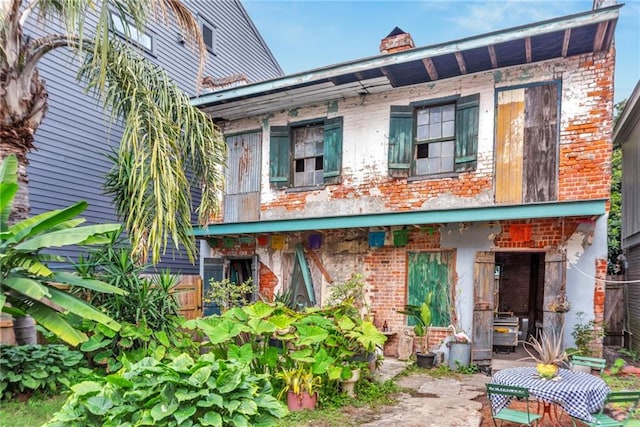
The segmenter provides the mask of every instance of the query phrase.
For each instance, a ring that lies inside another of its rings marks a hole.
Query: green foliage
[[[425,295],[425,301],[420,306],[407,304],[403,310],[397,312],[408,316],[416,321],[416,325],[414,327],[414,331],[415,335],[421,338],[421,350],[424,354],[428,351],[429,335],[432,318],[432,312],[431,308],[432,300],[432,292],[430,292]]]
[[[130,361],[138,361],[147,356],[151,356],[159,360],[165,357],[186,352],[195,355],[198,348],[189,335],[180,330],[184,320],[179,312],[179,305],[175,297],[175,287],[178,283],[178,277],[164,271],[156,275],[144,276],[145,266],[138,265],[134,262],[130,245],[115,235],[109,243],[81,258],[75,265],[76,271],[85,277],[97,279],[110,284],[126,292],[126,297],[118,295],[110,296],[92,293],[80,292],[81,296],[102,307],[107,314],[120,320],[123,327],[119,332],[114,332],[99,326],[83,323],[91,338],[79,348],[85,352],[95,365],[105,367],[109,373],[121,368],[120,356],[125,353]]]
[[[82,368],[84,360],[81,352],[73,350],[62,344],[55,345],[34,345],[16,346],[0,345],[0,398],[9,399],[20,393],[28,393],[39,392],[47,394],[63,391],[72,385],[76,380],[84,374],[88,374],[89,370]]]
[[[622,147],[618,146],[614,146],[612,155],[611,170],[610,209],[609,208],[607,237],[608,243],[608,274],[619,274],[623,273],[620,263],[619,255],[622,254],[621,243],[621,222],[622,200]],[[624,100],[614,106],[615,111],[614,116],[614,124],[618,121],[627,101]]]
[[[219,307],[222,313],[233,307],[240,307],[249,303],[256,288],[251,278],[241,284],[237,284],[226,278],[221,281],[211,279],[209,288],[205,290],[203,300],[208,303],[213,302]]]
[[[342,305],[320,309],[310,308],[303,312],[296,312],[280,304],[268,304],[261,301],[240,308],[234,307],[220,315],[187,321],[184,326],[207,337],[202,343],[209,351],[221,358],[226,358],[232,355],[250,363],[254,372],[274,374],[301,367],[306,371],[322,378],[323,391],[331,391],[340,379],[346,379],[351,377],[353,369],[366,364],[366,356],[374,353],[376,347],[383,344],[387,338],[370,322],[361,320],[360,315],[353,316],[352,307]],[[274,384],[278,386],[284,386],[281,375]],[[360,355],[364,361],[360,362],[355,361]]]
[[[396,399],[392,395],[400,390],[393,380],[388,380],[382,383],[374,381],[361,381],[356,384],[356,394],[357,398],[355,402],[353,402],[354,406],[366,404],[372,407],[378,407],[382,405],[390,405],[396,403]]]
[[[279,400],[286,392],[290,391],[295,394],[308,393],[310,396],[316,393],[322,384],[322,378],[319,376],[314,374],[312,368],[300,364],[295,367],[288,369],[284,369],[276,374],[276,378],[281,379],[283,383],[281,390],[278,395]]]
[[[620,358],[617,358],[612,365],[610,369],[611,374],[613,375],[617,375],[623,367],[624,367],[625,363],[624,359]]]
[[[18,162],[12,154],[4,159],[0,168],[0,284],[3,291],[0,295],[2,310],[15,316],[31,315],[37,323],[71,345],[76,345],[87,340],[87,336],[67,322],[65,314],[70,313],[117,331],[120,325],[110,317],[79,298],[58,288],[54,284],[64,284],[91,291],[96,294],[115,294],[126,295],[125,291],[98,280],[85,278],[72,273],[50,270],[48,262],[65,261],[60,257],[42,253],[48,249],[74,245],[98,245],[108,242],[112,234],[121,228],[118,224],[95,225],[79,227],[85,220],[76,217],[87,208],[87,202],[80,202],[65,209],[51,211],[8,225],[8,219],[11,205],[18,188],[16,176]]]
[[[586,356],[594,356],[594,352],[590,345],[593,341],[604,337],[605,333],[604,328],[597,322],[593,319],[587,322],[584,321],[585,313],[583,312],[577,312],[576,316],[578,320],[574,326],[572,333],[579,355]]]
[[[633,362],[637,362],[640,358],[640,352],[637,351],[632,349],[622,348],[621,348],[618,352],[623,355],[629,357],[632,361]]]
[[[353,273],[347,281],[332,285],[326,305],[331,306],[352,306],[358,314],[361,308],[368,310],[368,306],[366,302],[365,287],[365,283],[362,274]]]
[[[73,393],[62,408],[46,426],[108,426],[145,425],[165,426],[186,425],[237,426],[272,426],[277,419],[286,415],[287,411],[283,404],[272,396],[272,388],[267,376],[253,374],[248,365],[240,361],[216,359],[213,354],[206,354],[195,360],[184,354],[165,364],[149,357],[133,364],[126,362],[121,371],[96,381],[86,381],[72,386]]]

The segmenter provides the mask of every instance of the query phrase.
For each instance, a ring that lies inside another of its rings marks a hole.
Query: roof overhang
[[[216,120],[231,120],[323,102],[386,91],[400,87],[429,82],[506,67],[595,52],[606,51],[610,48],[621,5],[608,7],[431,46],[419,47],[397,53],[380,55],[358,60],[342,63],[252,84],[205,94],[191,100],[192,105],[199,107]]]
[[[614,129],[613,136],[613,141],[615,145],[623,145],[628,139],[632,131],[640,119],[640,81],[638,81],[632,93],[627,100],[625,107],[622,112]]]
[[[556,202],[521,205],[498,206],[440,210],[399,212],[378,214],[338,216],[330,217],[269,220],[254,222],[212,224],[194,229],[195,237],[205,237],[247,234],[293,232],[319,230],[417,225],[467,222],[482,222],[506,220],[519,220],[539,218],[568,217],[578,216],[583,217],[602,216],[606,211],[606,200],[601,199],[582,201]]]

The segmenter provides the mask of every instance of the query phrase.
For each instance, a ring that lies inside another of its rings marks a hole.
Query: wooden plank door
[[[562,329],[564,322],[564,314],[551,311],[550,306],[563,292],[566,287],[566,259],[564,253],[552,251],[545,254],[544,290],[543,309],[543,329],[557,333]]]
[[[495,269],[495,253],[491,252],[477,252],[474,267],[474,300],[472,342],[472,363],[481,366],[487,366],[491,364],[493,344],[494,277]]]
[[[521,203],[522,197],[523,149],[524,141],[524,125],[523,121],[525,104],[524,95],[524,88],[498,92],[496,128],[495,177],[495,193],[496,203]]]
[[[175,287],[173,291],[180,306],[180,313],[187,319],[194,319],[202,316],[202,282],[200,276],[194,275],[182,275],[179,284]]]
[[[432,326],[448,326],[451,322],[451,302],[453,297],[451,288],[453,269],[453,251],[443,251],[441,252],[420,252],[408,254],[408,287],[407,304],[420,306],[425,301],[425,297],[431,292]],[[408,325],[413,326],[416,322],[412,317],[408,317]]]

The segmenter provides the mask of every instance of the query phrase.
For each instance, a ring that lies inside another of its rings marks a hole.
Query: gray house
[[[625,258],[623,262],[626,272],[625,277],[627,281],[628,327],[631,334],[631,341],[624,344],[636,350],[640,350],[640,82],[638,82],[625,107],[614,130],[614,143],[623,147],[622,206],[622,247]]]
[[[121,128],[116,124],[110,124],[101,106],[91,97],[85,94],[81,85],[76,82],[75,75],[77,68],[68,66],[72,52],[59,50],[45,57],[40,64],[40,74],[46,81],[49,94],[49,111],[35,138],[36,150],[29,155],[30,201],[33,215],[49,210],[65,207],[80,200],[86,200],[90,206],[83,215],[89,223],[114,222],[116,218],[110,198],[103,194],[104,175],[112,166],[106,156],[121,139]],[[209,51],[204,75],[208,76],[209,86],[227,87],[248,82],[256,82],[281,76],[282,70],[262,38],[239,0],[224,1],[208,0],[182,0],[201,23],[203,36]],[[183,42],[177,29],[168,29],[164,25],[152,24],[143,32],[130,33],[131,40],[147,58],[164,69],[180,88],[191,96],[196,95],[197,58],[192,49]],[[184,255],[167,253],[159,267],[186,274],[198,274],[198,266],[193,266]],[[113,33],[126,39],[122,18],[114,12],[111,16]],[[24,27],[25,31],[34,35],[43,30],[32,23]],[[60,254],[76,260],[77,253],[71,250]]]

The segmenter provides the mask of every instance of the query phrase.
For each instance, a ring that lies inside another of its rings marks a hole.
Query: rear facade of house
[[[615,6],[429,47],[414,47],[410,35],[397,28],[381,41],[381,55],[199,97],[195,100],[223,129],[229,149],[223,215],[195,232],[201,240],[201,272],[205,282],[226,277],[238,283],[252,277],[264,299],[290,289],[298,305],[320,305],[327,299],[333,285],[360,273],[366,283],[367,303],[378,328],[386,324],[390,332],[385,352],[395,355],[408,319],[398,312],[407,304],[419,304],[431,291],[436,312],[431,346],[439,344],[450,323],[466,331],[473,339],[472,362],[489,366],[495,350],[513,344],[493,322],[515,319],[506,329],[522,339],[545,328],[564,329],[565,340],[572,345],[571,331],[580,311],[589,319],[602,320],[607,252],[606,226],[609,195],[614,62],[613,37],[619,6]]]
[[[28,171],[31,209],[33,214],[66,207],[81,200],[87,200],[89,207],[83,214],[88,223],[117,222],[111,198],[103,193],[104,177],[113,165],[107,157],[119,144],[122,135],[119,123],[112,123],[98,101],[85,93],[82,85],[76,82],[77,62],[70,51],[58,49],[45,56],[39,65],[40,76],[45,79],[49,97],[49,110],[35,137],[36,150],[30,154]],[[218,80],[231,76],[242,75],[250,83],[282,76],[282,70],[256,29],[240,1],[184,0],[185,4],[200,23],[203,36],[208,48],[204,75]],[[170,77],[183,91],[191,96],[196,95],[198,58],[193,48],[184,43],[175,24],[167,26],[152,22],[141,32],[125,33],[126,19],[113,10],[110,14],[112,33],[136,47],[141,55],[165,70]],[[170,268],[173,273],[198,274],[198,265],[190,262],[184,253],[168,251],[158,268]],[[27,35],[37,36],[62,29],[50,26],[43,28],[34,20],[26,22],[25,31]],[[79,249],[72,249],[59,253],[73,261],[77,260]]]

